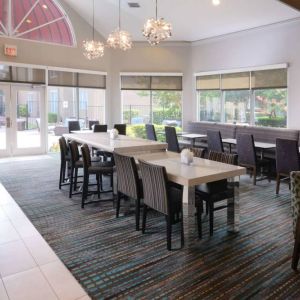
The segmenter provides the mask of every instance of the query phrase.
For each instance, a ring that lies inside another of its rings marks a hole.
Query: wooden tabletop
[[[133,155],[137,159],[141,159],[157,165],[164,166],[167,172],[169,180],[184,186],[192,186],[204,183],[211,182],[223,179],[229,178],[246,174],[246,169],[242,167],[221,163],[205,159],[198,158],[194,158],[193,164],[189,165],[182,164],[180,158],[180,154],[172,152],[167,151],[167,152]]]
[[[269,149],[276,148],[276,145],[271,143],[257,142],[256,140],[254,143],[256,148],[265,149]],[[222,139],[222,142],[225,143],[232,144],[236,145],[237,144],[237,140],[232,138],[225,138],[227,139]]]
[[[137,138],[127,136],[123,135],[119,135],[117,139],[110,139],[109,133],[76,133],[74,134],[64,134],[64,137],[69,140],[73,140],[79,143],[85,143],[93,147],[107,151],[112,152],[124,153],[139,152],[165,151],[167,148],[167,144],[165,143]]]

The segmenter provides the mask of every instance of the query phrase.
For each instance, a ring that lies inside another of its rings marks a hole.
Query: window
[[[152,123],[157,126],[168,125],[179,127],[181,128],[182,122],[182,76],[121,76],[122,98],[122,114],[123,122],[129,125],[128,135],[145,137],[144,124],[148,123]],[[162,128],[157,129],[162,131]]]
[[[48,74],[49,81],[48,92],[48,143],[50,151],[59,151],[58,141],[58,137],[67,132],[68,128],[68,121],[73,120],[79,120],[81,128],[89,128],[89,121],[97,121],[101,124],[105,123],[105,99],[106,75],[51,70]]]
[[[199,120],[204,121],[221,122],[221,92],[218,90],[205,90],[198,93],[198,104]]]
[[[287,121],[287,68],[276,69],[252,71],[211,75],[197,76],[198,118],[201,121],[226,122],[226,123],[277,127],[286,127]]]

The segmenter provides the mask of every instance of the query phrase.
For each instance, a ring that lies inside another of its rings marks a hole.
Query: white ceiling
[[[249,29],[300,17],[300,12],[295,10],[276,0],[221,0],[220,6],[212,6],[212,0],[158,0],[158,15],[171,23],[173,28],[173,35],[171,40],[176,41],[194,41]],[[142,34],[143,25],[146,19],[155,16],[155,0],[121,0],[121,7],[122,28],[129,31],[132,35],[134,41],[144,41]],[[114,29],[118,26],[118,0],[95,0],[95,26],[97,31],[105,37]],[[88,22],[92,24],[92,0],[63,0],[68,4],[80,15]],[[127,2],[138,2],[141,8],[130,8]]]

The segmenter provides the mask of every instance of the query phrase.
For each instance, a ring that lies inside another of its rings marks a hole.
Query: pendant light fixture
[[[132,39],[130,33],[121,29],[121,0],[119,0],[119,24],[118,28],[114,30],[111,34],[109,34],[107,41],[107,45],[111,48],[116,49],[120,49],[124,51],[128,50],[132,48]]]
[[[155,18],[148,19],[144,25],[143,32],[143,34],[151,45],[156,45],[160,43],[162,41],[170,37],[171,37],[172,33],[171,32],[172,28],[171,24],[167,22],[162,18],[158,19],[158,6],[157,1],[159,0],[156,0],[156,18],[154,19]]]
[[[104,54],[104,47],[105,47],[103,43],[99,41],[95,41],[95,37],[94,18],[94,13],[95,5],[94,0],[93,1],[93,18],[92,22],[93,22],[92,36],[92,40],[89,40],[83,41],[83,50],[84,48],[83,54],[86,58],[90,60],[98,58],[103,56]]]

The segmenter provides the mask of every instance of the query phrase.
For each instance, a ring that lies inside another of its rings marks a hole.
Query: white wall
[[[263,28],[242,32],[200,42],[193,45],[191,53],[192,65],[192,72],[213,71],[217,70],[256,66],[283,63],[287,62],[290,66],[288,70],[288,127],[300,129],[300,41],[299,37],[300,33],[300,20],[287,23],[274,25]],[[193,107],[196,108],[196,93],[193,94]],[[189,116],[190,119],[196,120],[196,113]]]

